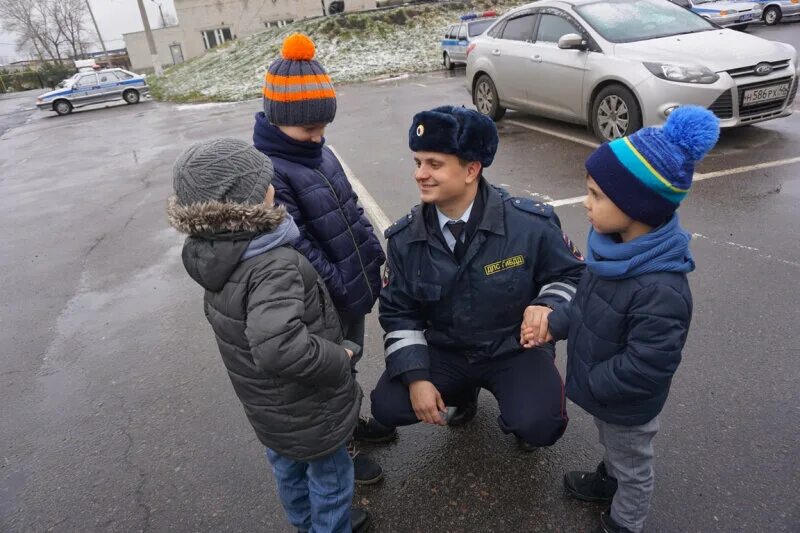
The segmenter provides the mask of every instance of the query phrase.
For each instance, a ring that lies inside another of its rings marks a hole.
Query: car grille
[[[738,87],[738,100],[740,104],[739,114],[742,118],[756,115],[760,115],[782,109],[787,100],[775,100],[745,107],[740,106],[743,99],[743,95],[746,90],[780,84],[787,82],[792,83],[792,77],[785,77],[777,79],[767,80],[762,82],[744,85]]]
[[[756,64],[749,66],[728,70],[728,74],[733,78],[755,75]],[[790,62],[788,59],[783,61],[768,62],[773,68],[773,72],[788,68]]]
[[[729,119],[733,117],[733,99],[731,90],[727,90],[708,108],[720,119]]]

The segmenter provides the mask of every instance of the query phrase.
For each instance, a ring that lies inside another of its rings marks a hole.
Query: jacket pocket
[[[317,278],[316,282],[318,299],[319,303],[320,318],[326,330],[334,331],[337,338],[341,336],[343,331],[341,322],[337,312],[329,300],[329,295],[323,281]]]
[[[418,281],[412,284],[411,291],[415,299],[425,302],[435,302],[441,299],[442,286],[441,285]]]

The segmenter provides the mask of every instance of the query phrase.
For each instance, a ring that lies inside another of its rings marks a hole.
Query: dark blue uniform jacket
[[[482,202],[482,214],[460,265],[444,241],[437,226],[434,205],[420,205],[385,231],[388,242],[388,260],[380,300],[380,321],[385,333],[385,347],[387,371],[390,378],[427,379],[429,366],[429,346],[462,354],[473,361],[520,353],[519,331],[525,308],[529,305],[546,305],[554,308],[571,300],[584,269],[580,255],[561,230],[559,221],[551,207],[526,199],[515,198],[483,181],[479,189]]]

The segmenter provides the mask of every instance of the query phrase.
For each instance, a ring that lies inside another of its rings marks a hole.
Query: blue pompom
[[[720,131],[719,120],[713,113],[704,108],[697,106],[681,106],[670,114],[662,130],[663,135],[671,142],[681,147],[688,158],[694,161],[699,161],[714,147],[718,140]]]

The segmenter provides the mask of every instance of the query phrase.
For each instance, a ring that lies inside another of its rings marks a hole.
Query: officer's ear
[[[468,162],[464,165],[467,171],[466,183],[471,184],[478,181],[481,177],[482,165],[479,161],[472,161]]]

